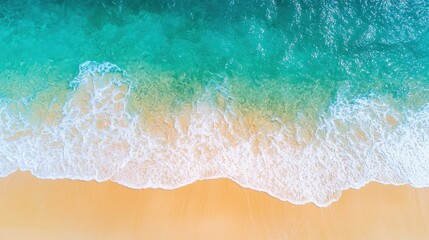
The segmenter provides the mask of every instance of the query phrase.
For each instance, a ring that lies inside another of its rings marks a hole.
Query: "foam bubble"
[[[285,123],[278,119],[267,120],[255,114],[239,115],[230,107],[226,110],[219,109],[203,98],[173,115],[154,114],[150,116],[132,115],[126,110],[131,93],[131,83],[126,73],[114,64],[87,62],[80,66],[80,73],[71,83],[73,91],[69,93],[58,124],[32,124],[11,107],[12,103],[0,102],[0,159],[0,176],[4,176],[18,169],[29,170],[35,175],[42,178],[63,178],[104,181],[111,180],[133,188],[176,188],[201,179],[229,178],[246,187],[266,192],[280,199],[299,204],[312,202],[319,206],[326,206],[340,197],[342,191],[349,188],[358,188],[371,181],[393,184],[410,184],[416,187],[429,187],[429,106],[413,112],[396,112],[391,101],[376,96],[372,96],[349,102],[340,97],[320,119],[316,128],[309,127],[304,123]]]

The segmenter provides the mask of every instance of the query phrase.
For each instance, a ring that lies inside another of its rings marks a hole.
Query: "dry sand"
[[[133,190],[111,182],[102,183],[64,180],[40,180],[27,173],[18,172],[0,179],[0,239],[195,239],[376,239],[429,239],[429,189],[417,189],[407,186],[389,186],[373,183],[359,190],[349,190],[344,193],[340,200],[326,208],[320,208],[310,204],[298,206],[276,199],[264,193],[243,188],[231,181],[226,179],[200,181],[176,190]]]

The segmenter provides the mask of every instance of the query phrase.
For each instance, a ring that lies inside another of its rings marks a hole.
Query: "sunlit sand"
[[[200,181],[175,190],[146,189],[140,190],[133,190],[112,182],[101,183],[66,180],[40,180],[27,173],[18,172],[0,180],[0,239],[427,239],[429,233],[429,188],[418,189],[407,186],[395,186],[372,183],[359,190],[346,190],[338,201],[325,208],[320,208],[312,204],[296,205],[281,201],[264,193],[243,188],[229,180],[223,179]]]

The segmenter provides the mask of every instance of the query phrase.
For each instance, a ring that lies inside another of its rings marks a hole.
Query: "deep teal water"
[[[369,94],[388,95],[406,104],[421,106],[428,102],[429,24],[429,3],[425,1],[348,1],[341,3],[329,1],[97,1],[28,1],[2,1],[0,5],[0,97],[13,99],[27,97],[46,90],[53,84],[67,85],[77,74],[79,65],[88,60],[114,63],[135,77],[136,92],[150,83],[155,85],[159,75],[168,76],[167,89],[175,102],[196,100],[210,87],[227,84],[228,94],[233,94],[235,104],[249,105],[258,109],[271,108],[276,112],[286,111],[296,114],[301,111],[316,114],[334,101],[339,92],[351,99]],[[140,78],[142,72],[154,77]]]

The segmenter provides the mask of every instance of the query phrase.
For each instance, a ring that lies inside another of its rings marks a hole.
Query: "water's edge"
[[[409,184],[415,187],[429,187],[429,181],[429,106],[413,110],[401,111],[394,105],[399,103],[384,96],[367,96],[351,101],[339,94],[336,101],[315,121],[305,116],[291,122],[281,118],[270,119],[253,112],[241,113],[239,105],[224,104],[224,108],[212,103],[213,99],[203,97],[175,112],[146,111],[133,112],[129,106],[133,100],[132,83],[127,73],[114,64],[89,62],[82,63],[78,76],[70,83],[71,89],[66,95],[65,105],[54,107],[55,103],[30,105],[42,100],[35,99],[28,107],[21,108],[20,104],[12,101],[0,102],[0,118],[3,126],[0,130],[0,156],[2,160],[0,175],[5,176],[17,170],[28,171],[40,178],[56,179],[60,178],[103,181],[110,180],[134,189],[151,188],[174,189],[202,179],[228,178],[244,187],[265,192],[281,200],[297,204],[313,203],[319,206],[326,206],[339,199],[342,191],[351,188],[359,189],[370,181],[398,185]],[[146,106],[145,101],[133,105]]]

